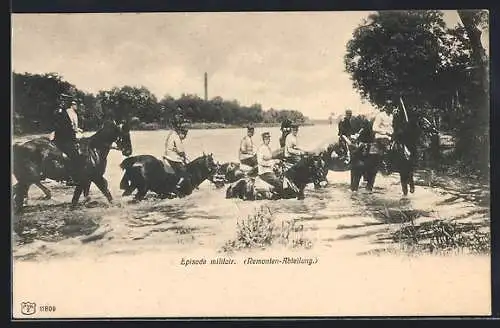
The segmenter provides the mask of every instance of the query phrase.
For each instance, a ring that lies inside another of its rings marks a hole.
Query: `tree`
[[[353,82],[353,87],[360,92],[361,96],[377,107],[383,109],[390,109],[399,102],[399,97],[403,97],[408,104],[418,108],[436,100],[436,92],[440,83],[438,77],[440,72],[446,68],[446,63],[443,59],[448,57],[449,50],[447,46],[449,43],[442,15],[439,11],[430,10],[428,11],[385,11],[370,15],[365,23],[354,30],[353,37],[347,44],[347,51],[344,59],[346,71],[350,74]]]
[[[469,150],[483,143],[487,121],[481,113],[488,113],[481,109],[486,106],[487,100],[485,65],[487,61],[481,45],[477,26],[484,22],[484,13],[476,11],[468,11],[459,13],[465,25],[453,29],[447,28],[442,18],[443,14],[437,10],[415,11],[386,11],[372,14],[354,31],[352,39],[348,43],[344,59],[346,71],[350,74],[355,89],[366,99],[377,108],[388,111],[399,104],[399,97],[403,97],[407,109],[424,114],[440,122],[441,127],[455,134],[458,140],[456,154],[460,160],[468,160],[469,166],[476,166],[478,154]],[[473,136],[479,132],[479,137]]]
[[[488,12],[484,10],[458,10],[458,14],[464,26],[469,43],[468,45],[471,52],[473,65],[472,69],[471,80],[477,82],[473,86],[474,93],[467,100],[467,104],[469,108],[463,127],[463,132],[460,137],[457,146],[457,150],[462,157],[466,154],[469,160],[467,164],[478,167],[483,173],[488,173],[489,169],[489,82],[488,74],[489,70],[488,56],[481,42],[481,29],[488,28]]]

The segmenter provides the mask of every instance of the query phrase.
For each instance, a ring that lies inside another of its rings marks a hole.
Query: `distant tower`
[[[204,97],[205,101],[208,101],[208,83],[207,72],[205,72],[204,75]]]

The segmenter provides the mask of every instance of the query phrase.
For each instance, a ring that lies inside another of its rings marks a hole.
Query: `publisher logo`
[[[31,315],[36,313],[36,303],[32,302],[21,302],[21,313],[25,315]]]

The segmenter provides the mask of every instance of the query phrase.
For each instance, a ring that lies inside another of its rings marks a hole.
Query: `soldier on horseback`
[[[273,169],[276,162],[273,158],[271,149],[269,145],[270,141],[270,133],[265,131],[262,135],[262,139],[263,143],[259,148],[257,152],[258,170],[258,174],[261,179],[275,188],[274,191],[279,194],[283,191],[283,184],[281,180],[277,177]]]
[[[254,134],[254,127],[250,125],[247,128],[247,135],[241,140],[239,152],[239,157],[240,163],[251,167],[255,167],[257,165],[257,161],[256,152],[255,153],[252,137]]]
[[[69,164],[70,180],[78,174],[81,162],[79,152],[78,146],[77,133],[81,133],[82,131],[78,126],[78,116],[76,110],[77,104],[75,100],[72,100],[70,106],[64,110],[60,107],[55,113],[53,121],[53,130],[50,135],[49,139],[64,153],[69,157]],[[69,185],[73,183],[68,180]]]
[[[185,151],[184,146],[182,141],[186,138],[188,131],[187,127],[179,122],[173,125],[173,129],[167,137],[165,144],[165,152],[163,158],[172,168],[179,177],[179,179],[176,185],[176,189],[178,194],[184,184],[188,190],[191,190],[191,178],[187,170],[186,165],[188,162],[188,158]]]
[[[391,145],[393,132],[393,118],[392,114],[388,114],[384,111],[380,111],[375,117],[372,128],[374,135],[374,141],[377,148],[378,152],[382,157],[382,171],[387,174],[389,171],[388,162],[389,164],[388,158],[387,158],[390,145]]]
[[[345,117],[338,124],[338,129],[339,143],[343,152],[344,161],[347,165],[350,161],[350,153],[348,145],[348,141],[351,137],[353,133],[353,129],[351,125],[352,110],[348,109],[345,112]]]
[[[280,129],[282,133],[282,134],[279,140],[280,146],[282,148],[286,147],[285,146],[286,137],[291,133],[291,126],[292,122],[288,119],[286,119],[282,121]]]
[[[285,161],[289,164],[295,165],[302,158],[300,157],[306,154],[306,152],[298,147],[298,142],[297,138],[299,127],[295,122],[290,124],[291,129],[291,133],[286,137],[284,153]]]

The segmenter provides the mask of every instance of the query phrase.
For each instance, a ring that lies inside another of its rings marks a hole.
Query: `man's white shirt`
[[[259,175],[266,173],[273,172],[273,166],[275,162],[272,158],[272,153],[271,149],[268,145],[262,144],[259,148],[257,152],[258,172]]]
[[[179,154],[183,152],[184,152],[184,147],[182,141],[179,136],[175,131],[172,131],[167,137],[165,144],[165,152],[164,156],[169,160],[177,162],[184,162],[184,158]]]
[[[301,155],[302,151],[298,149],[298,146],[297,137],[292,134],[290,134],[286,137],[285,144],[284,155],[285,157],[289,157],[293,155]]]
[[[379,112],[376,116],[374,121],[373,124],[373,131],[375,134],[375,138],[391,138],[388,136],[380,133],[385,133],[392,134],[393,132],[392,120],[392,116],[384,112]]]

